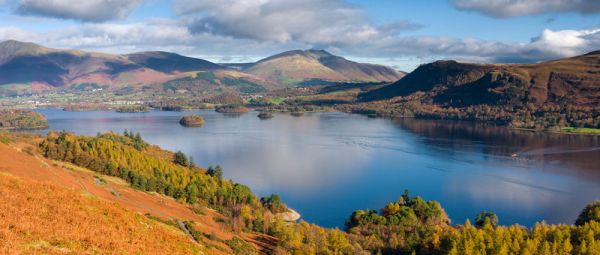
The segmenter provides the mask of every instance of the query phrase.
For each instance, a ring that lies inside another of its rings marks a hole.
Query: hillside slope
[[[398,96],[407,96],[419,91],[433,94],[434,103],[459,107],[471,105],[484,104],[496,105],[503,104],[516,104],[531,103],[536,105],[549,104],[569,104],[575,106],[600,106],[600,50],[580,56],[534,64],[479,64],[459,63],[455,61],[439,61],[428,64],[422,65],[402,79],[395,83],[363,95],[363,99],[374,100],[386,99]]]
[[[245,71],[286,85],[294,85],[313,80],[317,80],[333,82],[392,82],[401,78],[404,74],[391,68],[378,65],[364,64],[351,61],[322,50],[296,50],[282,53],[261,60],[246,68]]]
[[[226,217],[209,208],[193,208],[170,197],[135,189],[123,179],[108,176],[64,162],[48,160],[39,155],[35,147],[40,140],[39,136],[23,134],[16,137],[5,133],[0,134],[0,178],[10,175],[10,183],[16,182],[18,187],[6,187],[6,183],[0,180],[1,207],[8,207],[13,198],[27,201],[23,196],[38,196],[45,202],[40,202],[35,205],[27,203],[13,203],[11,210],[17,212],[43,212],[43,214],[30,213],[29,221],[13,223],[24,231],[30,231],[37,234],[32,236],[9,236],[10,243],[3,247],[0,241],[0,254],[4,248],[19,253],[47,252],[51,254],[57,253],[51,250],[61,243],[72,244],[73,253],[79,254],[96,249],[102,253],[110,253],[114,250],[121,254],[174,254],[214,254],[230,254],[231,250],[227,241],[237,237],[252,243],[259,251],[272,249],[273,238],[263,235],[233,232],[226,223],[215,221]],[[196,237],[196,242],[179,227],[176,222],[194,222],[194,229],[207,236]],[[15,221],[18,214],[0,214],[0,226],[7,226]],[[92,236],[101,232],[103,237],[113,237],[117,239],[110,243],[106,239],[94,240]],[[156,157],[162,157],[163,151],[152,149],[152,153]],[[43,245],[42,250],[15,250],[21,248],[36,249],[37,243]],[[8,189],[16,195],[7,196],[2,190]],[[18,193],[17,189],[27,190],[32,193]],[[41,190],[51,190],[46,194],[37,194]],[[150,236],[146,238],[138,237],[138,233]],[[41,229],[36,226],[48,226],[53,228]],[[37,206],[41,206],[52,209],[40,210]],[[51,233],[52,229],[59,229],[61,232]],[[27,247],[28,243],[36,244],[31,248]],[[0,227],[0,240],[4,239]],[[127,226],[133,228],[117,228],[120,226]],[[72,227],[67,222],[75,223]],[[81,237],[76,236],[78,230]],[[114,214],[115,220],[110,221]],[[128,245],[133,240],[139,240]],[[170,244],[161,246],[164,242]],[[62,210],[72,211],[67,213]]]
[[[33,92],[39,92],[81,84],[92,84],[111,87],[126,85],[133,85],[166,80],[170,77],[166,74],[137,64],[123,56],[70,50],[49,49],[35,44],[15,41],[0,42],[0,83],[5,90],[12,90],[18,93],[22,91]]]
[[[167,52],[156,51],[154,52],[142,52],[125,55],[129,60],[141,66],[165,73],[186,72],[190,71],[211,70],[223,69],[223,67],[217,64],[201,59],[188,57],[173,53]]]
[[[361,94],[359,97],[363,102],[359,110],[363,111],[367,108],[384,115],[467,120],[484,120],[520,128],[543,129],[552,129],[556,131],[563,127],[600,128],[600,51],[595,51],[584,55],[534,64],[481,64],[459,63],[455,61],[439,61],[422,65],[402,79],[393,84]]]

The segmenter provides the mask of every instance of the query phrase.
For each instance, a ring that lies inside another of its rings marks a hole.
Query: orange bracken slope
[[[236,235],[227,227],[214,220],[223,216],[205,207],[202,214],[194,213],[191,209],[169,197],[153,193],[142,192],[131,188],[125,181],[114,177],[102,176],[89,170],[65,163],[48,160],[38,155],[30,144],[22,143],[0,144],[0,254],[45,253],[71,253],[78,254],[98,251],[103,254],[195,254],[199,251],[205,254],[228,254],[231,250],[227,245],[208,239],[201,240],[200,244],[194,241],[181,230],[149,219],[142,215],[147,214],[169,221],[194,221],[196,230],[212,235],[222,240],[229,240]],[[254,244],[259,251],[266,253],[274,248],[272,237],[252,234],[244,234],[239,236]],[[23,152],[29,147],[34,153]]]

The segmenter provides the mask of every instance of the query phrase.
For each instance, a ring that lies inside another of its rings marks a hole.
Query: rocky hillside
[[[428,93],[435,104],[459,107],[484,104],[493,105],[517,105],[529,103],[536,105],[548,104],[553,105],[592,106],[600,106],[600,50],[580,56],[535,64],[508,64],[500,65],[459,63],[455,61],[439,61],[423,65],[419,67],[404,78],[393,84],[370,92],[363,95],[363,99],[370,100],[378,100],[401,96],[408,96],[418,91]]]
[[[357,63],[335,55],[323,50],[296,50],[286,52],[269,57],[259,61],[251,65],[244,70],[249,73],[286,85],[310,85],[322,82],[391,82],[398,81],[404,74],[391,68],[379,65]]]

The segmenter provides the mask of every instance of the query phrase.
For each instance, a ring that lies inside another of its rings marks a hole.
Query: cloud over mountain
[[[498,18],[506,18],[510,17],[532,15],[545,13],[574,12],[583,14],[600,13],[600,1],[594,0],[454,0],[454,6],[461,10],[474,11],[490,16]]]
[[[587,30],[554,30],[546,29],[526,43],[514,43],[483,40],[472,38],[461,38],[426,36],[392,38],[388,40],[374,42],[370,45],[359,45],[352,47],[355,51],[374,49],[382,56],[414,55],[421,56],[445,56],[449,58],[456,58],[468,61],[525,63],[577,55],[596,50],[600,47],[600,28]]]
[[[87,0],[83,1],[73,0],[19,0],[16,12],[25,15],[41,16],[64,19],[69,19],[87,22],[102,22],[112,20],[125,18],[133,9],[141,4],[143,0]]]
[[[317,44],[339,44],[378,39],[391,33],[397,33],[403,30],[418,28],[418,25],[407,22],[400,22],[378,26],[369,22],[363,10],[342,0],[264,0],[256,1],[234,0],[176,0],[174,4],[174,10],[177,15],[186,21],[193,33],[208,34],[261,41],[273,41],[283,43],[294,41]]]

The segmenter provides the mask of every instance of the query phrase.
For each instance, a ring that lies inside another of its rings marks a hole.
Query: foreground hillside
[[[265,235],[234,232],[228,222],[228,216],[203,206],[190,206],[171,197],[149,192],[140,191],[137,185],[130,184],[125,180],[105,175],[65,162],[44,159],[36,148],[41,139],[34,135],[20,135],[16,137],[5,133],[0,133],[0,175],[7,174],[23,182],[23,186],[30,186],[41,189],[62,190],[69,191],[73,199],[60,199],[51,193],[45,195],[46,202],[38,204],[61,211],[78,204],[62,204],[62,201],[77,201],[78,197],[103,204],[107,207],[113,208],[135,216],[132,220],[141,224],[142,228],[138,232],[152,234],[145,230],[149,227],[162,226],[172,235],[164,237],[159,243],[172,241],[173,245],[184,244],[182,250],[173,254],[188,254],[188,251],[199,251],[203,254],[231,254],[233,245],[230,240],[237,240],[238,244],[249,246],[254,251],[272,250],[274,241]],[[94,224],[94,217],[103,217],[97,221],[103,223],[111,220],[100,210],[96,216],[93,209],[88,216],[83,212],[70,218],[71,214],[53,214],[45,211],[44,217],[59,217],[62,221],[77,222],[79,216],[87,218],[89,224]],[[106,228],[103,236],[124,237],[124,241],[116,243],[128,249],[126,241],[132,239],[124,229],[114,229]],[[163,254],[160,246],[148,244],[149,249],[123,253],[130,254]],[[32,228],[38,225],[46,225],[45,220],[39,217],[31,218],[31,222],[19,222],[21,228]],[[23,208],[16,211],[26,212],[38,205],[27,205],[23,203],[16,203]],[[74,236],[62,236],[63,232],[59,232],[52,238],[72,239]],[[39,237],[50,242],[49,232],[41,232]],[[105,247],[102,253],[110,253],[113,248]],[[161,155],[165,152],[153,150],[152,154]],[[87,251],[93,251],[93,247],[81,247]],[[56,224],[67,224],[57,220]],[[9,217],[18,217],[14,213]],[[191,235],[192,228],[196,235]],[[145,245],[141,239],[140,246]],[[75,228],[68,231],[79,231]],[[116,218],[117,223],[122,218]],[[0,221],[6,220],[0,217]],[[97,228],[103,228],[99,224]],[[57,225],[56,230],[61,228]],[[86,236],[88,232],[81,235]]]

